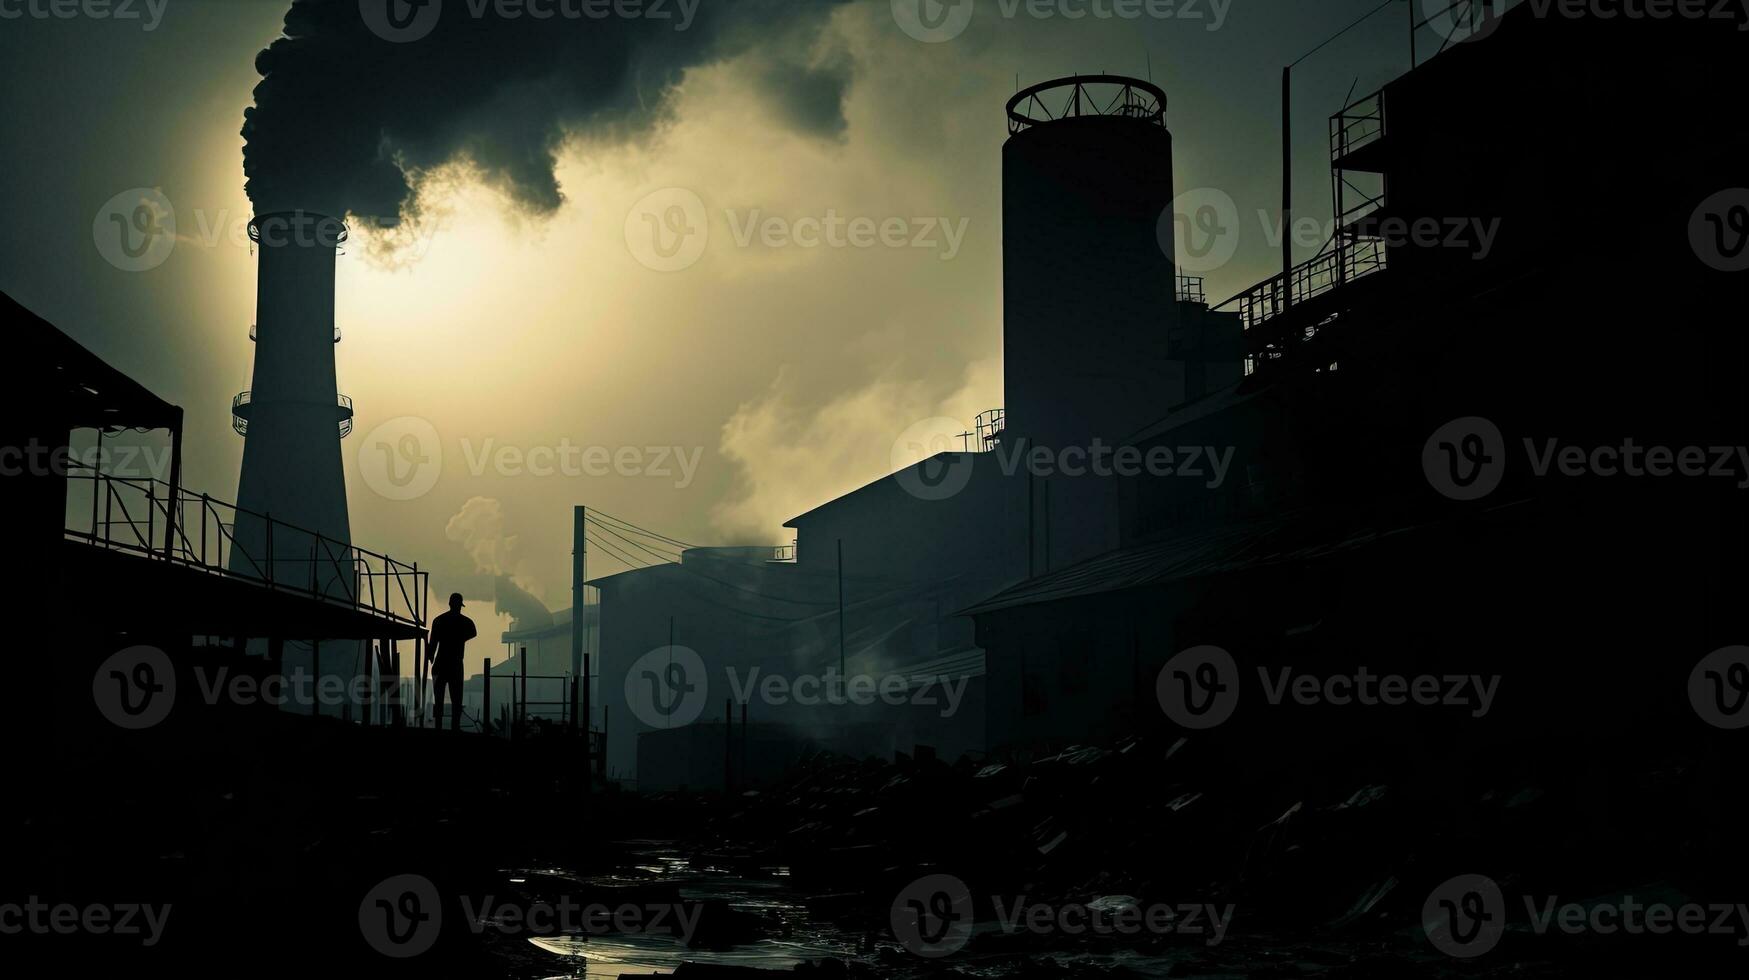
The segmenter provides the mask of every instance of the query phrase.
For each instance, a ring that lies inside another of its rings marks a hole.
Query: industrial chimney
[[[248,231],[258,250],[258,295],[252,387],[237,396],[233,404],[233,428],[246,439],[238,492],[239,513],[230,565],[234,572],[307,588],[338,598],[355,595],[356,581],[348,559],[350,532],[340,441],[352,430],[352,402],[338,393],[334,350],[341,337],[334,320],[336,256],[348,233],[342,220],[306,210],[257,214]]]

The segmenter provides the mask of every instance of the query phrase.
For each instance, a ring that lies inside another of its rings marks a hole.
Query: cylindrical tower
[[[1006,438],[1054,448],[1087,447],[1096,437],[1108,445],[1164,414],[1175,399],[1171,390],[1179,366],[1167,363],[1167,335],[1177,296],[1171,238],[1158,235],[1158,223],[1173,201],[1172,141],[1165,122],[1166,95],[1152,83],[1122,76],[1078,75],[1041,83],[1019,92],[1006,104],[1010,135],[1003,148],[1004,349]]]
[[[233,401],[234,428],[246,438],[238,492],[238,514],[230,567],[237,573],[261,578],[271,574],[276,583],[308,587],[337,598],[352,595],[355,587],[348,554],[350,532],[340,442],[352,427],[351,401],[338,393],[335,362],[335,283],[337,251],[348,235],[343,221],[305,210],[256,215],[248,229],[258,249],[258,302],[252,387]],[[272,518],[272,534],[260,516]]]

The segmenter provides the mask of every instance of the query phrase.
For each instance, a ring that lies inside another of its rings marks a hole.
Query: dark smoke
[[[360,0],[293,0],[282,36],[256,57],[262,76],[242,129],[247,190],[257,213],[297,209],[370,218],[386,225],[417,216],[415,190],[423,174],[448,164],[461,164],[531,214],[550,215],[563,200],[554,172],[558,152],[572,138],[632,139],[648,132],[665,118],[671,93],[686,69],[749,53],[757,54],[757,82],[781,118],[800,130],[834,138],[845,128],[840,103],[850,78],[846,58],[819,59],[814,52],[821,26],[838,0],[700,0],[689,28],[680,31],[681,2],[664,0],[669,19],[646,17],[565,18],[501,17],[490,0],[443,0],[434,30],[416,40],[396,44],[373,33],[361,14]],[[531,7],[579,9],[580,0],[546,0]]]

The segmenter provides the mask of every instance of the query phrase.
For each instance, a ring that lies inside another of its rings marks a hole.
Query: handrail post
[[[170,557],[178,524],[176,509],[180,498],[182,425],[183,419],[182,409],[178,406],[175,410],[171,433],[171,457],[167,506],[167,516],[164,545],[166,558]]]
[[[484,734],[491,734],[492,717],[491,712],[491,657],[484,657],[483,662],[481,725]]]

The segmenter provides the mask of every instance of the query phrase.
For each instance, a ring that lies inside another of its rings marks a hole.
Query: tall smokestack
[[[307,210],[259,214],[250,222],[249,232],[258,249],[258,295],[252,387],[235,399],[233,425],[246,438],[238,494],[239,509],[271,518],[271,565],[267,563],[270,535],[261,517],[238,514],[231,568],[240,574],[272,575],[275,582],[315,588],[325,595],[350,596],[356,587],[346,557],[350,533],[340,442],[352,427],[351,401],[338,394],[335,361],[335,280],[337,251],[348,235],[343,221]]]

